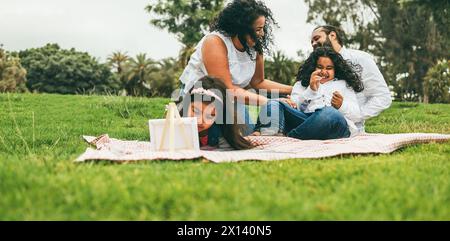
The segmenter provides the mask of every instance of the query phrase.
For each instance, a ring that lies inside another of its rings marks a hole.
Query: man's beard
[[[318,48],[319,47],[326,47],[333,48],[331,41],[327,35],[326,38],[325,42],[316,44],[314,47],[314,49]]]

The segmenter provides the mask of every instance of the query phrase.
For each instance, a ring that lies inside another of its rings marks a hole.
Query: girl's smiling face
[[[201,132],[206,130],[210,128],[213,124],[216,118],[216,109],[214,104],[210,102],[194,101],[190,103],[188,114],[188,117],[196,117],[197,119],[197,123],[198,131]]]
[[[316,70],[320,70],[319,76],[323,77],[322,78],[321,83],[324,83],[333,79],[334,79],[335,75],[334,63],[332,61],[329,57],[320,57],[317,62]]]

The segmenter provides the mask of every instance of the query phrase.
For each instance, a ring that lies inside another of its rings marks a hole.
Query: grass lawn
[[[82,141],[81,135],[97,135],[106,133],[115,138],[148,140],[147,120],[151,118],[162,118],[167,99],[152,99],[100,96],[76,96],[21,94],[0,94],[0,220],[247,220],[450,220],[450,143],[411,146],[389,155],[371,155],[329,158],[320,160],[302,159],[271,162],[246,162],[230,164],[215,164],[196,161],[177,162],[169,161],[146,162],[123,165],[104,163],[75,164],[71,162],[89,146]],[[410,103],[394,103],[392,108],[367,123],[367,132],[392,133],[419,132],[450,133],[450,105],[439,104],[429,105]]]

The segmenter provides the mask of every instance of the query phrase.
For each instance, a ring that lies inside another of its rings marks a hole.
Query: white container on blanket
[[[149,120],[150,142],[152,152],[153,151],[168,151],[172,152],[179,151],[196,151],[200,150],[197,123],[197,118],[193,117],[187,117],[181,118],[174,103],[170,103],[168,107],[166,118],[164,119]]]

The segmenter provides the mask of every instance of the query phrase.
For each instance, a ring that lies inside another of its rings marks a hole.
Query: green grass
[[[76,164],[71,162],[88,147],[80,136],[107,133],[116,138],[148,140],[147,119],[162,117],[167,99],[151,99],[116,97],[19,94],[0,94],[0,220],[246,220],[450,220],[450,143],[412,146],[387,155],[348,156],[316,160],[304,159],[269,162],[246,162],[230,164],[215,164],[196,161],[176,162],[168,161],[146,162],[122,165],[99,163]],[[409,103],[394,103],[392,108],[367,123],[367,130],[371,132],[392,133],[421,132],[450,133],[450,105],[428,105]]]

